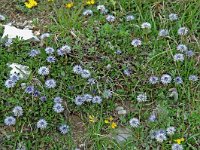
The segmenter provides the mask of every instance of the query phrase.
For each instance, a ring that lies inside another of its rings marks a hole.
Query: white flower
[[[165,134],[163,133],[157,133],[155,137],[155,138],[157,141],[157,142],[161,143],[166,140],[167,140],[167,138]]]
[[[136,118],[132,118],[131,120],[130,118],[129,124],[133,127],[135,128],[139,126],[140,125],[140,121]]]
[[[53,107],[53,109],[56,113],[60,113],[64,111],[64,110],[63,106],[59,103],[55,103]]]
[[[183,150],[183,146],[179,144],[173,144],[172,146],[172,150]]]
[[[82,70],[81,74],[82,78],[89,78],[90,76],[91,75],[89,70],[83,69],[85,70]]]
[[[99,10],[101,14],[106,14],[108,11],[105,7],[104,5],[98,5],[97,8],[98,12]]]
[[[77,74],[81,74],[83,70],[81,66],[79,65],[75,65],[73,68],[73,72]]]
[[[85,10],[83,13],[84,16],[88,16],[93,15],[93,11],[91,10]]]
[[[84,101],[89,102],[91,102],[93,98],[93,96],[89,94],[84,94],[83,97]]]
[[[114,22],[115,21],[115,17],[112,15],[107,15],[106,20],[109,22]]]
[[[38,69],[38,74],[43,75],[44,76],[49,74],[49,68],[45,67],[47,66],[43,66]]]
[[[104,98],[108,99],[112,97],[112,91],[110,90],[104,90],[102,95],[103,95]]]
[[[51,36],[50,35],[49,33],[44,33],[40,36],[40,40],[41,38],[42,40]]]
[[[169,19],[172,21],[178,20],[178,15],[173,13],[172,12],[169,16]]]
[[[128,15],[127,17],[126,15],[126,21],[131,21],[135,19],[136,18],[132,15]]]
[[[166,29],[162,29],[160,30],[158,35],[161,37],[167,37],[169,35],[169,31]]]
[[[154,76],[150,76],[149,81],[149,83],[154,84],[158,83],[159,79],[158,77]]]
[[[74,101],[76,105],[78,105],[79,106],[83,104],[85,100],[82,96],[79,95],[75,97],[75,101]]]
[[[18,117],[23,115],[23,110],[21,106],[15,106],[12,111],[12,112],[15,114],[13,115]]]
[[[46,88],[55,88],[56,86],[56,81],[53,79],[49,79],[45,81],[45,84]]]
[[[194,75],[190,75],[189,78],[190,81],[198,81],[198,76]]]
[[[107,9],[106,9],[104,5],[98,5],[97,8],[97,10],[101,12],[103,15],[105,13]]]
[[[174,61],[182,61],[180,62],[184,61],[184,55],[180,53],[176,54],[173,56]]]
[[[0,14],[0,21],[4,21],[5,20],[5,16],[4,16]]]
[[[65,124],[64,124],[60,126],[59,127],[59,131],[63,134],[65,134],[69,132],[69,126]]]
[[[188,50],[187,46],[183,44],[179,44],[177,47],[177,50],[181,52],[186,52]]]
[[[94,96],[92,100],[92,103],[95,103],[100,104],[102,102],[102,98],[99,96]]]
[[[161,78],[161,82],[164,84],[168,84],[171,83],[172,78],[171,77],[171,76],[167,74],[163,74]]]
[[[182,78],[179,76],[175,78],[174,81],[176,84],[182,84],[183,82]]]
[[[46,54],[53,54],[55,50],[53,49],[55,48],[50,47],[46,47],[45,50]]]
[[[48,123],[45,121],[47,120],[41,119],[37,122],[37,128],[41,129],[45,129],[46,128]]]
[[[93,85],[97,82],[96,81],[94,78],[89,78],[88,80],[88,84]]]
[[[137,39],[133,39],[135,40],[132,40],[131,44],[135,47],[141,46],[142,44],[141,40]]]
[[[10,79],[9,79],[5,81],[5,85],[7,88],[11,88],[15,86],[16,82],[15,82]]]
[[[54,103],[62,103],[63,99],[60,97],[55,97],[54,99]]]
[[[143,102],[147,101],[147,97],[146,93],[142,93],[138,95],[137,98],[138,103],[139,102]]]
[[[142,23],[141,28],[144,29],[151,29],[151,24],[147,22],[143,22],[145,23]]]
[[[149,117],[148,119],[151,123],[152,122],[156,121],[156,115],[154,111]]]
[[[4,121],[5,125],[9,126],[14,125],[16,124],[16,120],[13,116],[9,116],[5,118]]]
[[[184,27],[182,27],[178,29],[178,35],[186,35],[188,32],[189,31],[188,28]]]
[[[167,135],[171,135],[170,136],[174,134],[176,130],[175,127],[169,127],[166,129]]]
[[[63,51],[67,54],[71,53],[71,47],[69,45],[65,45],[61,47],[61,48],[59,49]]]

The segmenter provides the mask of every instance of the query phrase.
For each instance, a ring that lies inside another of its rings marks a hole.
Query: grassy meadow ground
[[[0,119],[0,149],[5,150],[18,149],[20,144],[25,145],[26,149],[41,150],[73,150],[77,148],[89,150],[170,150],[176,139],[185,138],[180,144],[186,150],[200,150],[200,82],[188,80],[190,75],[195,75],[200,78],[200,0],[170,0],[166,1],[156,0],[107,0],[96,1],[94,5],[86,5],[81,1],[75,0],[72,9],[65,8],[66,0],[50,2],[44,0],[39,2],[37,6],[29,9],[24,6],[24,2],[17,0],[2,0],[0,14],[5,15],[6,19],[1,25],[12,21],[21,22],[32,20],[33,31],[46,32],[50,33],[50,37],[41,42],[21,41],[17,39],[13,40],[13,44],[8,47],[4,46],[4,40],[1,40],[0,49]],[[32,72],[27,79],[19,80],[13,88],[6,88],[5,82],[9,77],[10,68],[6,65],[10,63],[17,63],[28,66]],[[71,53],[60,57],[55,51],[56,63],[49,63],[45,60],[48,56],[45,52],[45,47],[52,47],[56,50],[66,44],[71,47]],[[75,105],[74,100],[77,95],[82,95],[87,93],[101,96],[102,100],[101,104],[85,103],[80,106]],[[152,131],[161,129],[165,130],[171,126],[175,127],[175,133],[162,142],[151,138]],[[184,54],[184,61],[174,61],[173,55],[181,52],[176,50],[179,44],[184,44],[195,53],[192,57],[188,57]],[[76,65],[80,65],[91,72],[91,78],[95,79],[95,85],[88,84],[88,80],[74,73],[72,68]],[[16,117],[16,124],[11,126],[5,125],[5,118],[13,115],[12,111],[15,106],[22,106],[24,115]],[[154,75],[160,78],[164,74],[169,74],[172,78],[171,83],[167,84],[158,83],[154,84],[149,84],[149,78]],[[53,98],[60,96],[63,100],[64,112],[56,113],[52,108],[54,104]],[[129,137],[124,142],[117,142],[114,138],[119,128],[128,130]],[[114,22],[108,22],[106,18],[107,14],[101,14],[96,8],[100,4],[105,6],[109,13],[116,17]],[[21,84],[22,83],[35,86],[41,95],[27,94]],[[62,123],[69,125],[69,133],[62,135],[57,128]],[[55,79],[57,87],[50,89],[46,88],[44,84],[47,79]],[[47,66],[51,72],[46,76],[38,75],[38,69],[42,66]],[[37,129],[37,123],[42,117],[49,123],[45,129]],[[181,36],[176,33],[180,27],[187,27],[189,30],[187,35]],[[160,29],[169,29],[169,36],[164,38],[158,36]],[[133,118],[138,118],[140,122],[138,127],[132,127],[128,122]],[[39,49],[41,53],[33,58],[28,55],[32,49]],[[142,93],[146,93],[147,101],[137,102],[137,96]],[[140,39],[143,44],[135,48],[131,43],[133,39]],[[123,107],[127,113],[123,115],[119,115],[115,108],[119,106]],[[151,29],[147,31],[140,26],[145,22],[151,23]],[[178,20],[170,21],[168,16],[172,13],[178,14]],[[175,84],[174,79],[178,76],[182,76],[183,84]],[[83,13],[86,9],[91,9],[94,13],[90,16],[84,16]],[[132,15],[136,18],[131,21],[126,21],[126,15]],[[149,121],[149,117],[154,112],[156,117],[155,121]],[[45,95],[48,99],[44,102],[40,101],[40,97]],[[0,31],[2,37],[3,27]]]

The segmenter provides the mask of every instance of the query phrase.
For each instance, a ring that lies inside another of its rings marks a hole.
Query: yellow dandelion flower
[[[31,7],[32,9],[32,5],[30,3],[26,2],[25,1],[25,6],[30,9]]]
[[[97,121],[97,120],[93,115],[89,115],[89,121],[93,123]]]
[[[66,3],[65,7],[68,8],[72,8],[74,5],[74,3],[72,2],[68,2],[70,3]]]
[[[185,141],[185,139],[184,138],[180,138],[180,139],[173,140],[178,144],[182,144],[180,143]]]
[[[95,4],[95,0],[90,0],[86,1],[87,6],[88,5],[92,5]]]
[[[27,0],[29,1],[25,2],[25,6],[30,9],[31,8],[32,8],[38,5],[37,1],[33,0]]]
[[[111,128],[115,129],[117,126],[118,125],[114,122],[111,123]]]

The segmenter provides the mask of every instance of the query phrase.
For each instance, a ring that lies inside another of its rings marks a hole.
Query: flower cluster
[[[94,104],[100,104],[102,102],[102,98],[99,96],[93,96],[89,94],[86,94],[82,95],[78,95],[76,96],[74,101],[77,106],[79,106],[85,103],[86,102],[92,102]]]
[[[82,78],[89,78],[91,75],[90,71],[86,69],[84,69],[79,65],[75,65],[73,68],[73,72],[76,74],[81,75]]]
[[[167,140],[167,136],[171,136],[174,135],[176,130],[175,127],[171,126],[170,128],[169,126],[166,130],[162,129],[151,131],[150,135],[151,139],[155,139],[157,142],[161,143],[166,140]]]
[[[5,87],[9,88],[13,88],[16,84],[19,79],[20,79],[19,75],[15,73],[16,74],[11,74],[9,78],[9,80],[8,78],[5,82]]]
[[[61,103],[62,103],[63,99],[59,97],[55,97],[54,100],[54,104],[53,109],[56,113],[60,113],[64,111],[64,108]]]
[[[16,124],[16,118],[15,117],[21,117],[22,115],[23,117],[23,108],[20,106],[15,106],[12,111],[14,115],[15,116],[14,118],[13,116],[7,116],[4,120],[4,124],[8,126],[11,126]]]
[[[115,129],[117,127],[117,123],[113,121],[115,120],[113,118],[112,116],[104,120],[104,123],[109,125],[109,127],[112,127],[110,128]]]
[[[172,79],[171,75],[167,74],[163,74],[159,80],[159,77],[155,76],[150,76],[149,79],[149,83],[152,84],[156,84],[160,82],[165,85],[170,84],[172,81]],[[183,81],[182,77],[178,76],[173,79],[173,80],[175,84],[182,84],[183,82]],[[191,81],[198,81],[198,76],[194,75],[189,75],[188,79]]]

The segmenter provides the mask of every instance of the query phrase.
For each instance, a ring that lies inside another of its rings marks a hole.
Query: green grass
[[[122,0],[118,1],[112,0],[106,1],[102,0],[99,4],[104,4],[111,14],[116,15],[116,20],[113,24],[107,22],[104,15],[100,14],[96,9],[96,5],[88,6],[83,6],[81,2],[75,1],[75,6],[71,9],[65,9],[63,3],[59,2],[50,3],[44,2],[39,3],[38,7],[32,9],[28,11],[24,8],[20,10],[23,15],[32,15],[35,26],[52,33],[52,36],[44,42],[42,46],[38,43],[21,41],[16,39],[9,49],[1,44],[0,49],[0,83],[1,87],[0,91],[1,97],[0,114],[0,144],[3,149],[16,149],[17,143],[22,142],[26,145],[27,149],[56,149],[60,150],[65,149],[74,149],[82,144],[84,149],[99,150],[110,149],[119,150],[124,149],[131,150],[156,149],[169,150],[175,139],[184,137],[185,141],[181,144],[188,150],[192,149],[197,150],[200,148],[200,129],[199,127],[200,121],[199,117],[200,113],[200,81],[192,82],[188,80],[188,76],[192,74],[200,75],[199,67],[200,69],[199,57],[200,49],[199,44],[200,16],[199,11],[200,3],[198,0],[186,1],[158,1]],[[57,88],[50,90],[37,86],[47,97],[47,102],[43,103],[38,99],[24,93],[24,89],[19,86],[23,82],[36,85],[34,78],[38,79],[42,84],[47,79],[37,74],[37,69],[42,66],[48,66],[50,69],[50,75],[46,78],[54,78],[57,82]],[[29,66],[32,71],[30,77],[26,80],[18,82],[15,88],[7,90],[4,84],[9,75],[10,68],[6,64],[12,62],[18,63]],[[102,105],[86,104],[79,107],[75,106],[73,101],[75,96],[81,94],[95,92],[100,96],[106,88],[113,91],[113,98],[103,99]],[[104,120],[112,115],[118,127],[125,127],[131,130],[131,137],[121,145],[111,138],[116,130],[105,124]],[[54,64],[49,65],[46,61],[45,47],[50,46],[56,49],[65,44],[72,46],[72,53],[68,56],[64,57],[60,57],[55,54],[58,61]],[[148,78],[153,74],[160,77],[163,73],[168,73],[173,77],[182,76],[185,84],[179,85],[172,83],[166,86],[161,84],[151,85],[148,82]],[[165,129],[170,126],[174,126],[177,130],[173,136],[161,144],[149,138],[150,131],[156,129]],[[195,51],[195,56],[191,58],[185,58],[183,63],[173,61],[173,54],[177,53],[176,46],[181,43],[185,44]],[[73,73],[72,69],[75,64],[80,64],[91,71],[92,77],[97,80],[97,84],[90,86],[87,84],[86,80]],[[9,127],[4,125],[4,120],[6,116],[12,115],[12,108],[17,105],[23,106],[24,112],[23,117],[17,118],[17,122],[15,126]],[[64,113],[56,114],[52,109],[54,96],[61,96],[64,100],[63,104],[65,108]],[[36,123],[42,116],[48,121],[48,128],[41,131],[36,128]],[[61,135],[56,128],[62,123],[67,123],[70,127],[70,132],[66,135]],[[40,25],[41,20],[37,21],[37,15],[48,10],[50,15],[43,18],[52,21],[48,24]],[[170,33],[170,38],[164,39],[158,38],[158,31],[163,28],[169,29]],[[184,26],[189,27],[189,34],[185,37],[181,38],[177,33],[178,28]],[[136,97],[141,92],[146,92],[148,97],[148,101],[144,103],[138,103]],[[147,34],[139,27],[143,22],[148,22],[152,24],[151,32]],[[137,128],[131,128],[129,124],[129,120],[134,117],[139,118],[141,125]],[[41,50],[41,54],[33,59],[28,56],[28,52],[33,48]],[[134,49],[130,42],[135,38],[140,38],[143,42],[141,47]],[[153,123],[147,121],[150,114],[156,108],[158,115],[157,121]],[[115,110],[116,106],[122,106],[129,112],[124,116],[119,116]],[[169,97],[170,88],[176,88],[178,92],[178,100]],[[169,13],[177,13],[179,17],[178,21],[172,22],[167,19]],[[93,10],[94,15],[90,17],[83,17],[82,13],[84,9],[89,9]],[[134,21],[126,22],[124,17],[128,14],[133,14],[136,18]],[[128,77],[123,74],[123,70],[129,67],[133,73]],[[93,123],[89,122],[89,115],[93,115],[97,118],[97,122]],[[23,3],[16,2],[15,7],[23,6]],[[121,55],[114,54],[117,49],[122,51]],[[111,65],[111,69],[105,68],[109,64]],[[69,90],[69,86],[74,88]]]

